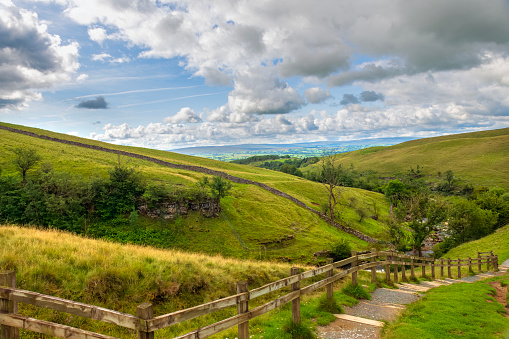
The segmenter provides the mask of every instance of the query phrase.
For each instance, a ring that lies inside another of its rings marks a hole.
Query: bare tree
[[[342,169],[342,165],[336,162],[337,158],[337,153],[333,150],[323,151],[322,159],[321,157],[320,162],[322,171],[321,176],[321,182],[325,187],[328,193],[328,203],[329,215],[330,219],[334,221],[334,215],[336,206],[339,202],[340,192],[338,187],[341,181],[340,177]]]

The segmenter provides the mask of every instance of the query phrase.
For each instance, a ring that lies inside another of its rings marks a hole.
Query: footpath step
[[[382,327],[384,326],[384,322],[379,321],[350,315],[344,314],[335,314],[336,317],[340,319],[346,320],[359,323],[378,327]]]

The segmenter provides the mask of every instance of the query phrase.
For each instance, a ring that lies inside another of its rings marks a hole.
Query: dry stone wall
[[[173,163],[155,158],[124,151],[111,149],[100,146],[87,144],[74,141],[60,139],[31,132],[0,125],[1,129],[42,139],[80,147],[116,154],[148,161],[164,166],[172,168],[202,173],[214,176],[218,176],[236,183],[254,185],[289,200],[315,214],[328,223],[341,231],[348,233],[370,243],[376,243],[377,240],[351,228],[342,225],[332,220],[324,214],[308,206],[303,202],[288,194],[262,183],[233,176],[226,173],[199,166],[179,164]]]

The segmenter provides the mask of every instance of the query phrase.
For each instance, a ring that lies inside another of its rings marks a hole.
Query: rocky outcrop
[[[187,216],[190,211],[195,211],[200,212],[203,216],[208,218],[219,217],[219,213],[221,209],[220,205],[216,202],[212,200],[201,202],[180,202],[176,203],[170,202],[161,204],[160,208],[149,209],[147,205],[142,205],[138,208],[138,212],[151,218],[175,219],[178,216]]]
[[[236,183],[255,185],[274,194],[285,198],[315,214],[328,223],[341,231],[348,233],[370,243],[376,243],[377,240],[351,228],[342,225],[332,220],[322,213],[308,206],[303,202],[288,194],[262,183],[233,176],[226,173],[199,166],[178,164],[138,154],[124,151],[111,149],[100,146],[87,144],[74,141],[65,140],[38,134],[9,127],[0,125],[0,129],[22,134],[33,137],[80,147],[136,158],[152,162],[164,166],[172,168],[204,173],[214,176],[218,176]]]

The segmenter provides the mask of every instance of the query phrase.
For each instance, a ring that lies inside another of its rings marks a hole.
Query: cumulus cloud
[[[188,107],[184,107],[175,115],[173,116],[164,118],[164,122],[169,123],[177,124],[180,123],[195,123],[202,122],[202,120],[195,112],[195,111]]]
[[[257,68],[244,72],[236,77],[233,91],[229,95],[228,102],[231,112],[265,114],[275,114],[288,113],[301,107],[304,103],[303,99],[296,90],[285,82],[272,75],[268,74],[266,70]]]
[[[101,27],[95,27],[93,28],[89,28],[88,30],[88,34],[91,40],[96,42],[100,44],[102,44],[104,40],[108,37],[107,33],[105,29]]]
[[[230,94],[228,102],[230,112],[252,114],[273,114],[288,113],[301,109],[306,103],[287,79],[294,77],[305,77],[334,86],[375,84],[385,80],[414,75],[448,71],[464,71],[485,64],[487,53],[509,54],[509,7],[504,0],[481,1],[448,0],[411,1],[389,0],[379,3],[368,0],[349,2],[322,0],[319,7],[313,2],[301,0],[264,2],[232,0],[220,0],[212,2],[178,0],[167,6],[165,1],[67,0],[65,13],[77,23],[87,26],[90,39],[99,43],[111,38],[142,48],[141,58],[180,58],[182,66],[195,76],[204,77],[208,84],[233,85],[234,89]],[[308,103],[319,103],[329,97],[323,89],[308,89],[303,93]],[[129,58],[98,54],[97,60],[112,62],[126,62]],[[383,100],[368,95],[358,100],[365,102]],[[360,65],[355,63],[357,57],[373,60]],[[343,98],[351,103],[352,98]]]
[[[94,99],[86,100],[85,100],[76,105],[77,108],[88,109],[106,109],[108,108],[108,104],[103,96],[99,96]]]
[[[311,103],[320,103],[326,100],[331,97],[330,92],[327,90],[322,89],[318,87],[313,87],[304,91],[304,95],[305,95],[307,101]]]
[[[37,14],[27,10],[18,8],[9,1],[0,3],[0,109],[19,109],[25,107],[29,101],[43,99],[38,90],[51,88],[57,84],[71,79],[71,75],[78,69],[78,43],[63,45],[59,36],[47,33],[47,26],[39,22]]]

